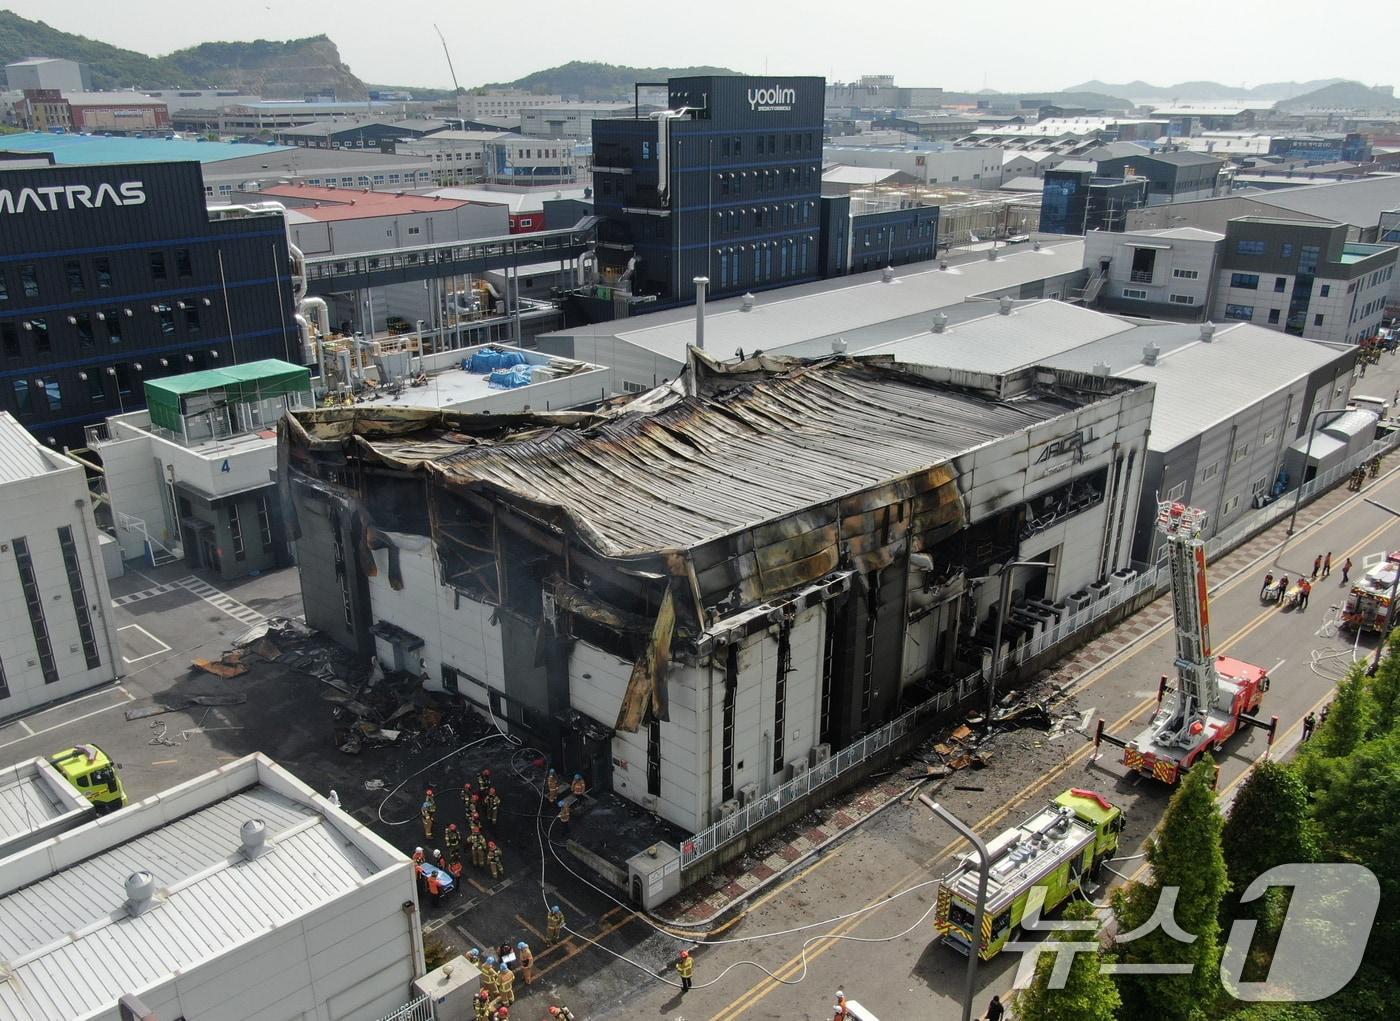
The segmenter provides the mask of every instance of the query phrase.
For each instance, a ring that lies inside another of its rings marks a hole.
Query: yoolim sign
[[[140,181],[127,181],[114,185],[103,181],[95,187],[79,184],[27,187],[16,189],[0,189],[0,213],[7,214],[100,208],[104,206],[128,206],[141,205],[146,202],[145,185]]]
[[[789,87],[774,86],[767,88],[749,88],[747,94],[751,110],[757,112],[790,111],[796,100],[796,90]]]

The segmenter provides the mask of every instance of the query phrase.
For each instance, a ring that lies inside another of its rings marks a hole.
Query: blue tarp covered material
[[[464,360],[462,366],[464,371],[475,373],[489,373],[499,369],[503,369],[526,364],[526,360],[523,354],[518,351],[511,351],[488,349],[484,349],[473,354],[470,359]]]
[[[488,386],[492,388],[505,389],[511,389],[525,386],[531,383],[534,366],[527,364],[518,364],[511,367],[498,369],[491,372],[488,381]]]

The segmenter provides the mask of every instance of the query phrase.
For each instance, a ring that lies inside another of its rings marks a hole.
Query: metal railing
[[[424,994],[390,1014],[383,1017],[380,1021],[435,1021],[435,1014],[431,996]]]
[[[133,533],[139,537],[146,551],[150,566],[158,567],[182,558],[183,552],[178,544],[172,548],[151,536],[144,519],[119,511],[114,511],[114,516],[117,527]]]
[[[966,676],[884,726],[859,739],[780,786],[749,801],[734,812],[682,842],[681,862],[683,869],[721,849],[788,806],[857,767],[912,729],[920,717],[930,713],[943,713],[984,692],[991,663]],[[1170,583],[1168,570],[1160,563],[1139,572],[1120,572],[1107,592],[1076,612],[1068,614],[1040,634],[1011,648],[1001,660],[999,676],[1068,641],[1109,613],[1146,592],[1165,589]],[[1220,556],[1289,515],[1297,491],[1290,491],[1206,542],[1208,560]],[[1307,501],[1346,478],[1352,470],[1400,445],[1400,431],[1371,444],[1365,451],[1305,483],[1301,500]]]

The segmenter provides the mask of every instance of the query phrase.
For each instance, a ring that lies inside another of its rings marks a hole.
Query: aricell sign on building
[[[747,94],[751,110],[757,112],[790,111],[796,100],[796,92],[793,88],[777,86],[765,88],[749,88]]]

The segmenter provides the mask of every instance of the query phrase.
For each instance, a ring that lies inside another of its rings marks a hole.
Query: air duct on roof
[[[832,342],[832,350],[834,354],[840,355],[845,353],[847,349],[847,343],[844,337],[837,337]]]
[[[1092,374],[1105,377],[1109,375],[1111,370],[1111,366],[1105,362],[1094,363],[1091,370]]]
[[[266,826],[262,819],[251,819],[244,822],[241,827],[242,850],[249,861],[254,860],[264,854],[269,850],[266,843]]]
[[[937,333],[941,333],[945,332],[948,324],[948,317],[944,312],[939,312],[934,315],[933,319],[932,332]]]
[[[1212,342],[1215,331],[1215,323],[1208,321],[1201,325],[1200,330],[1200,341],[1207,343]]]
[[[882,272],[882,278],[883,282],[888,283],[893,282],[895,278],[895,273],[892,267],[887,265]]]
[[[1160,353],[1160,347],[1154,343],[1150,342],[1143,347],[1142,354],[1143,364],[1150,366],[1157,364],[1158,357]]]
[[[1014,301],[1010,296],[1005,296],[1000,299],[1000,304],[999,311],[1001,315],[1010,315],[1014,306]]]
[[[746,292],[741,299],[741,311],[746,312],[752,311],[756,303],[756,299],[752,293]]]
[[[138,916],[150,908],[153,904],[155,889],[155,882],[153,874],[146,870],[140,870],[131,874],[125,881],[126,905],[131,916]]]

